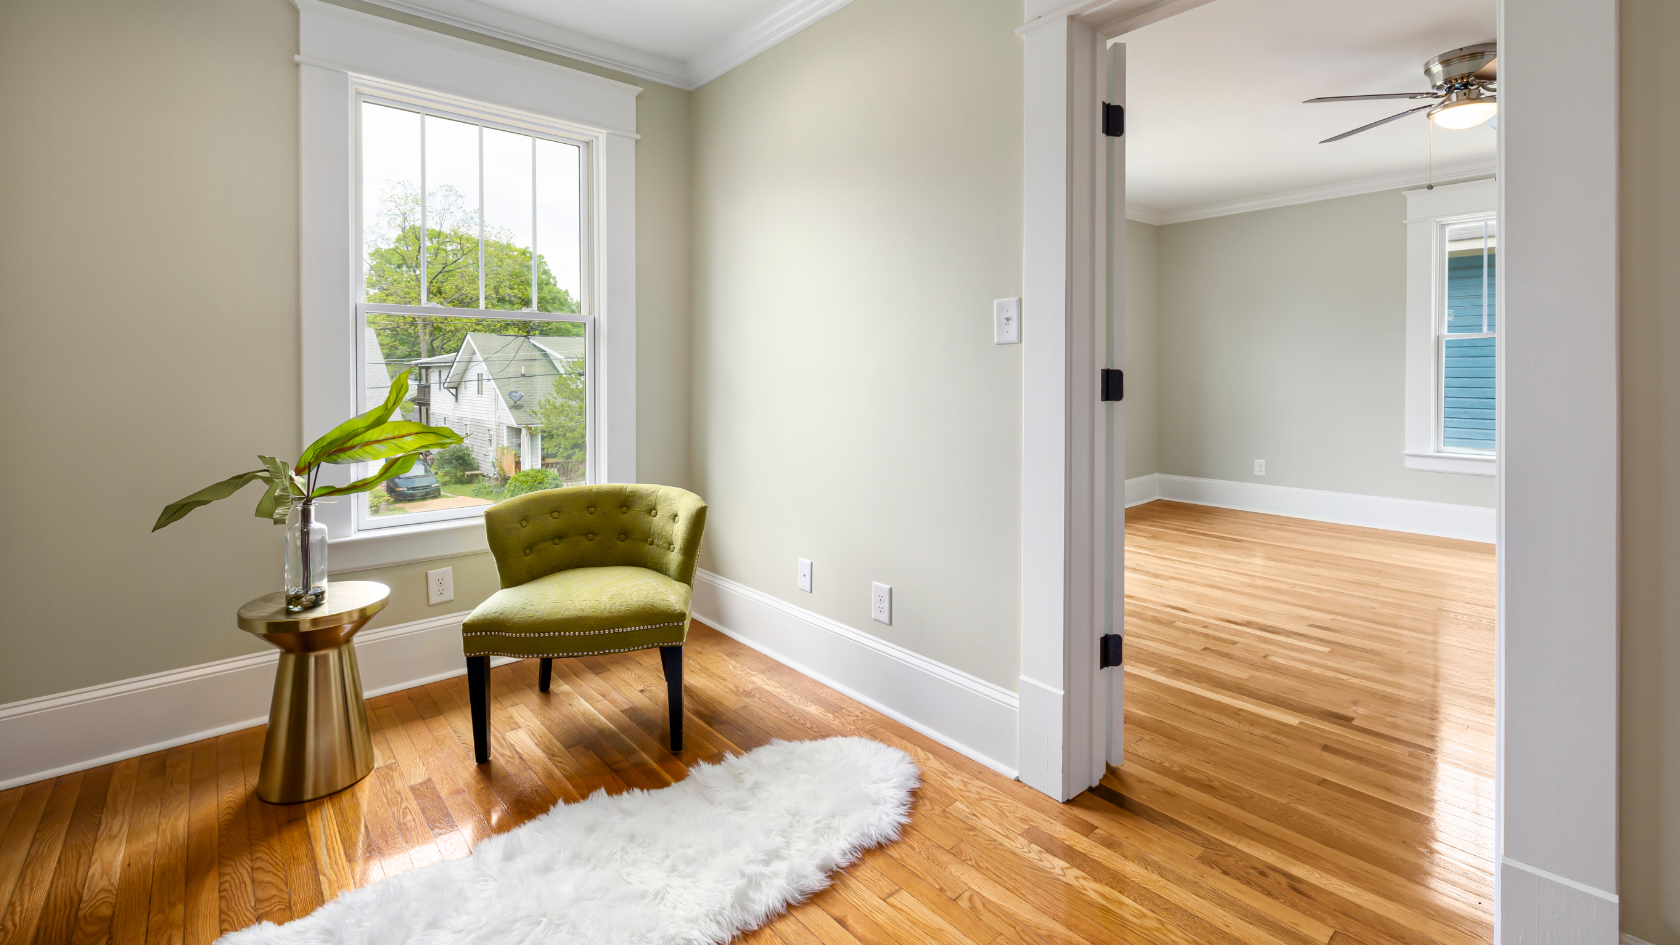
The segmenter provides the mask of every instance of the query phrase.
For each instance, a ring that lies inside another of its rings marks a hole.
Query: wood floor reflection
[[[760,945],[873,945],[891,942],[996,943],[1479,943],[1491,941],[1493,685],[1493,552],[1489,546],[1158,502],[1127,513],[1127,762],[1096,788],[1061,806],[698,623],[689,637],[687,752],[664,751],[664,692],[656,651],[556,662],[553,692],[538,693],[534,660],[495,669],[494,763],[474,766],[464,677],[370,699],[378,768],[355,788],[309,804],[271,807],[252,794],[263,730],[243,731],[0,793],[0,943],[202,943],[262,919],[279,922],[307,913],[345,889],[466,852],[479,840],[598,789],[659,788],[682,778],[689,766],[778,739],[861,733],[909,750],[925,771],[910,829],[899,843],[871,852],[812,900],[744,939]]]

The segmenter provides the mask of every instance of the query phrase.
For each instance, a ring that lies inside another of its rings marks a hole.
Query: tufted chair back
[[[555,572],[577,568],[625,565],[646,568],[692,586],[708,506],[698,495],[673,487],[639,484],[599,484],[538,491],[500,502],[485,511],[488,544],[496,560],[502,588],[514,587]]]

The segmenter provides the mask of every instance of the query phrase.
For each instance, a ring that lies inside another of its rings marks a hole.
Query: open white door
[[[1095,29],[1073,18],[1053,15],[1034,20],[1022,30],[1025,43],[1023,383],[1023,608],[1018,749],[1019,780],[1062,801],[1098,783],[1110,759],[1119,762],[1121,700],[1120,670],[1100,668],[1101,637],[1123,629],[1124,409],[1102,400],[1101,370],[1122,367],[1124,318],[1124,138],[1103,135],[1103,101],[1123,104],[1123,47],[1112,51]]]

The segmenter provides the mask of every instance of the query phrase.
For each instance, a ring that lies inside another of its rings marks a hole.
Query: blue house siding
[[[1449,257],[1447,287],[1447,337],[1444,342],[1443,419],[1443,446],[1450,448],[1494,450],[1496,442],[1495,386],[1496,380],[1495,338],[1453,338],[1453,334],[1483,333],[1482,314],[1483,295],[1481,254]],[[1486,298],[1488,311],[1486,331],[1495,331],[1494,288],[1494,255],[1488,257]]]

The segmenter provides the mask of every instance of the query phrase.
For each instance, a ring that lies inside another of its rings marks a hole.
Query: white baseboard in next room
[[[695,577],[694,617],[786,665],[873,708],[1010,778],[1016,777],[1016,727],[1018,704],[1016,693],[721,576],[700,570]]]
[[[1247,482],[1217,480],[1162,474],[1152,474],[1127,480],[1125,491],[1127,507],[1160,499],[1287,516],[1298,518],[1492,543],[1496,535],[1495,510],[1491,508],[1335,492]]]

